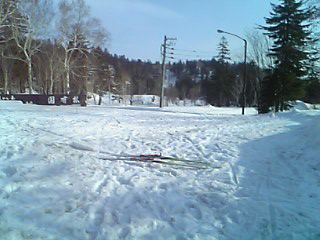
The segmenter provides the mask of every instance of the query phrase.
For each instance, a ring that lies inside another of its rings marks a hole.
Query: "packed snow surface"
[[[241,117],[241,109],[234,108],[196,107],[169,107],[165,108],[132,106],[124,107],[91,106],[84,108],[76,106],[48,106],[26,105],[11,101],[0,101],[0,240],[39,240],[105,240],[124,239],[207,240],[306,239],[315,240],[320,238],[320,111],[297,111],[275,114],[257,115],[254,109],[246,109],[246,115]],[[159,154],[197,161],[192,165],[200,167],[186,167],[181,164],[163,164],[155,162],[132,161],[132,155]]]

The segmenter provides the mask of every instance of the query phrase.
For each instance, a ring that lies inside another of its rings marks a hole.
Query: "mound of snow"
[[[82,144],[83,143],[72,142],[70,145],[71,147],[78,150],[87,151],[94,151],[94,149],[90,146]]]
[[[294,109],[297,110],[309,110],[311,109],[311,105],[299,100],[296,101],[292,104]]]

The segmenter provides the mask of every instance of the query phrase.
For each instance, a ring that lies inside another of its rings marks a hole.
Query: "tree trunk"
[[[46,69],[45,74],[45,94],[48,94],[49,92],[49,85],[48,81],[49,81],[48,75],[48,71]]]
[[[48,89],[48,93],[51,94],[53,93],[53,80],[54,82],[53,77],[53,73],[54,75],[53,70],[50,66],[50,76]]]
[[[33,90],[32,83],[33,83],[32,74],[32,62],[30,57],[27,57],[28,67],[28,82],[29,90],[29,94],[32,94]]]
[[[8,69],[6,68],[7,69],[3,69],[4,77],[3,75],[4,79],[4,93],[6,94],[8,93],[8,89],[9,77]]]
[[[4,54],[2,50],[1,53],[2,60],[1,62],[3,74],[4,86],[4,94],[7,94],[8,90],[9,77],[8,60],[4,58]]]
[[[65,84],[64,89],[65,87],[64,92],[66,94],[67,94],[69,90],[70,84],[70,68],[69,64],[67,65],[66,74]]]
[[[65,57],[64,62],[65,78],[63,80],[63,93],[66,94],[68,93],[68,91],[70,80],[70,61],[68,59],[68,52],[66,48],[65,50]]]

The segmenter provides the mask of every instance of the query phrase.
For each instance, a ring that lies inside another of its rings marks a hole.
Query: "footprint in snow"
[[[3,171],[8,178],[9,178],[13,176],[17,171],[16,167],[7,166],[9,167],[2,169],[2,173]]]
[[[191,215],[198,220],[201,220],[203,215],[202,214],[201,210],[198,208],[197,208],[195,204],[191,203],[190,204],[186,204],[186,205],[189,210]]]
[[[120,236],[119,234],[119,239],[127,239],[128,235],[130,235],[131,231],[129,226],[124,227],[121,231]]]

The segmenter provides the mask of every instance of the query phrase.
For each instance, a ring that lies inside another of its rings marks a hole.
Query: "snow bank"
[[[299,100],[296,101],[292,104],[293,108],[293,109],[298,110],[308,110],[312,109],[312,105]]]

